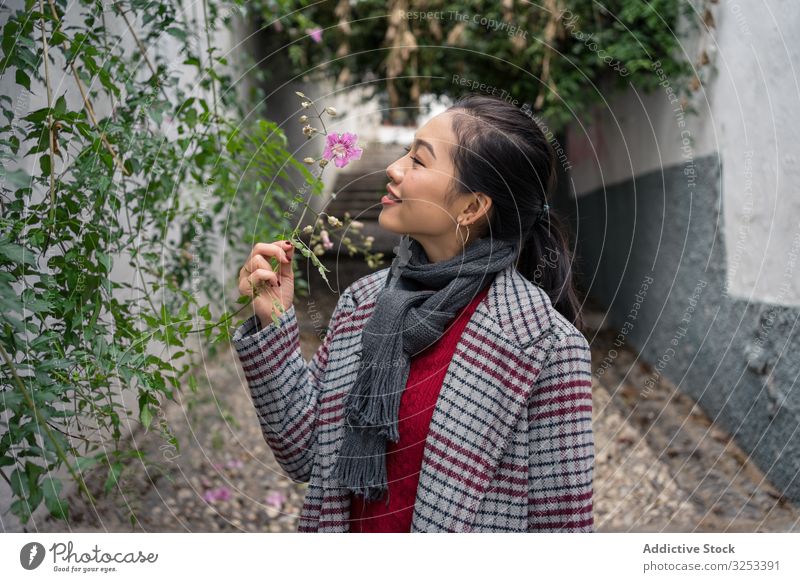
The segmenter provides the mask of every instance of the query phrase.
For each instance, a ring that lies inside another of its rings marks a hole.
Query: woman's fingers
[[[292,261],[294,247],[289,240],[280,240],[272,243],[258,243],[253,246],[250,255],[239,273],[239,292],[245,296],[252,296],[255,311],[263,325],[270,320],[270,316],[276,313],[283,313],[291,305],[294,276]],[[278,259],[278,264],[274,269],[270,261],[274,257]],[[284,279],[284,289],[280,292],[281,279]],[[266,293],[262,293],[261,289],[266,289]]]
[[[285,241],[279,241],[276,243],[257,243],[255,244],[251,253],[251,259],[256,256],[269,257],[278,257],[281,263],[286,264],[290,262],[287,252],[292,246]]]
[[[254,291],[263,287],[266,285],[268,289],[278,288],[278,275],[270,269],[256,269],[250,274],[240,279],[239,291],[244,295],[254,295]]]
[[[259,269],[266,269],[271,271],[272,268],[268,260],[261,255],[254,255],[249,261],[246,265],[248,271],[253,272]]]
[[[289,241],[284,240],[273,243],[256,243],[253,248],[249,257],[240,271],[240,290],[249,295],[253,292],[250,290],[251,284],[257,285],[264,282],[279,286],[281,277],[293,277],[293,273],[291,259],[294,248]],[[268,260],[276,256],[279,260],[279,265],[276,272]],[[263,271],[266,273],[253,277],[258,271]]]
[[[268,258],[277,257],[279,260],[278,271],[281,277],[293,276],[291,260],[293,255],[294,247],[289,241],[285,240],[274,243],[257,243],[253,248],[249,257],[240,272],[240,279],[242,275],[246,276],[258,269],[263,268],[273,270]]]

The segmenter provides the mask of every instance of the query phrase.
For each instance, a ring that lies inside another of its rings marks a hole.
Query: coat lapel
[[[512,266],[496,275],[485,301],[478,306],[461,336],[441,387],[426,440],[411,531],[469,531],[476,526],[476,514],[498,467],[512,432],[522,415],[527,414],[527,400],[548,353],[549,336],[550,319],[546,296],[542,290],[526,281]]]

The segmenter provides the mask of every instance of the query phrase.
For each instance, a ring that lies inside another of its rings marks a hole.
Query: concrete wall
[[[800,370],[798,320],[800,301],[800,198],[798,194],[800,144],[793,133],[800,124],[799,88],[794,63],[800,62],[800,45],[792,34],[800,24],[800,4],[776,0],[751,3],[724,1],[712,7],[716,28],[693,35],[684,41],[685,57],[694,62],[704,50],[713,65],[699,72],[704,85],[689,100],[698,114],[686,114],[678,96],[680,88],[666,77],[660,90],[645,96],[631,89],[585,120],[573,123],[568,132],[574,209],[577,213],[579,251],[583,259],[583,283],[589,293],[609,306],[612,322],[654,368],[653,381],[663,374],[691,396],[716,420],[723,424],[787,496],[800,502],[800,392],[796,385]],[[646,399],[649,387],[643,385],[641,397]]]

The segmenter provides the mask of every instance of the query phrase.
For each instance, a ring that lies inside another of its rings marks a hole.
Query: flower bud
[[[326,248],[330,248],[333,246],[331,241],[330,240],[328,231],[324,229],[320,231],[320,235],[322,242],[323,246]]]
[[[307,234],[311,234],[312,233],[314,229],[312,225],[308,225],[303,229],[303,233]]]
[[[304,108],[308,108],[311,106],[311,102],[307,101],[305,101],[301,103],[301,106]]]
[[[299,118],[299,122],[303,124],[307,123],[308,120],[308,116],[307,115],[303,115]]]
[[[331,116],[336,116],[337,114],[337,112],[335,108],[333,107],[326,107],[325,110],[325,112],[329,114]]]
[[[315,159],[311,157],[307,157],[302,161],[307,164],[313,164],[315,161]]]

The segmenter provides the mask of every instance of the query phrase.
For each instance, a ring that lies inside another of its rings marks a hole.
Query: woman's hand
[[[241,294],[254,297],[253,304],[254,310],[264,328],[271,323],[273,313],[279,316],[293,304],[294,284],[294,274],[292,264],[292,259],[294,248],[289,241],[282,240],[271,243],[256,243],[239,274],[239,290]],[[271,257],[277,257],[279,266],[277,272],[270,264]]]

